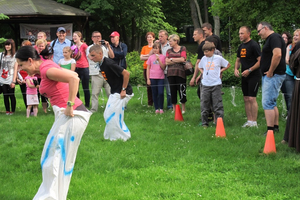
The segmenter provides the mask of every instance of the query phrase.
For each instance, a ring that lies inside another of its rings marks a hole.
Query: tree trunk
[[[213,16],[214,22],[214,34],[220,37],[220,19],[218,15],[217,14]],[[211,2],[211,6],[213,6],[214,2],[212,0]]]
[[[195,2],[195,0],[190,0],[191,16],[193,22],[194,28],[194,29],[199,28],[200,28],[200,24],[197,16],[197,12]]]
[[[203,23],[201,13],[198,2],[196,1],[198,0],[194,0],[194,2],[196,6],[198,16],[200,24],[201,27]]]
[[[132,23],[131,29],[132,27],[131,33],[132,31],[131,42],[131,48],[129,49],[134,50],[135,50],[136,46],[137,39],[136,30],[136,21],[134,17],[133,17],[131,21],[132,21],[131,25]]]
[[[205,22],[209,22],[208,15],[208,9],[207,4],[207,0],[205,0],[203,1],[204,5],[204,12],[205,18]]]

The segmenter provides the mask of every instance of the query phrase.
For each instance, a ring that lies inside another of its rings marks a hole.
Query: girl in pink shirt
[[[155,42],[153,46],[153,54],[148,58],[147,63],[147,85],[151,85],[152,93],[153,100],[156,114],[158,113],[162,114],[164,111],[163,112],[164,91],[164,70],[166,66],[165,63],[165,56],[161,54],[161,46],[159,42]]]
[[[42,154],[41,160],[41,164],[43,181],[37,193],[33,199],[35,200],[44,199],[55,199],[66,200],[70,182],[76,158],[78,148],[83,134],[88,124],[91,113],[86,109],[81,100],[76,97],[79,84],[79,79],[77,74],[71,70],[63,69],[51,60],[42,61],[36,50],[30,46],[23,46],[17,52],[16,57],[19,67],[31,76],[35,74],[40,74],[41,78],[40,89],[40,93],[50,99],[55,115],[55,121],[47,137]],[[50,54],[46,51],[42,51],[41,56],[47,56]]]
[[[33,111],[35,118],[37,115],[38,111],[38,107],[39,103],[38,96],[37,88],[39,87],[37,79],[37,77],[33,75],[28,75],[25,77],[26,87],[27,87],[26,92],[27,108],[26,113],[27,118],[29,118],[31,110],[32,106],[33,107]]]

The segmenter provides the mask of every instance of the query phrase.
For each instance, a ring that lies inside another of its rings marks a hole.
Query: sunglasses
[[[259,30],[256,32],[260,33],[261,30],[265,28],[265,26],[264,26]]]

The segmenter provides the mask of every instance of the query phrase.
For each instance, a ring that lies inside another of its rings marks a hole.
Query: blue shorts
[[[280,89],[284,80],[285,80],[285,74],[281,75],[275,74],[270,78],[266,76],[266,75],[262,77],[262,105],[264,110],[271,110],[275,107],[277,106],[276,101],[278,97]]]

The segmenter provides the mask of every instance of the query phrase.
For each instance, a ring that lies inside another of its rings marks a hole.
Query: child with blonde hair
[[[152,48],[153,54],[148,58],[147,63],[147,83],[150,87],[151,84],[153,103],[154,101],[155,113],[160,113],[160,114],[164,113],[163,109],[164,93],[164,70],[166,66],[165,61],[165,56],[161,54],[161,47],[160,43],[156,42],[155,42]]]
[[[58,64],[63,68],[68,69],[72,71],[75,71],[76,66],[76,62],[75,59],[71,58],[72,52],[71,48],[68,46],[63,48],[63,54],[64,58],[59,60]]]
[[[26,86],[27,88],[26,92],[27,108],[27,118],[29,118],[31,110],[32,106],[33,108],[33,112],[35,117],[36,117],[38,112],[38,108],[39,102],[37,89],[39,86],[37,79],[37,77],[33,75],[29,75],[25,77]]]

